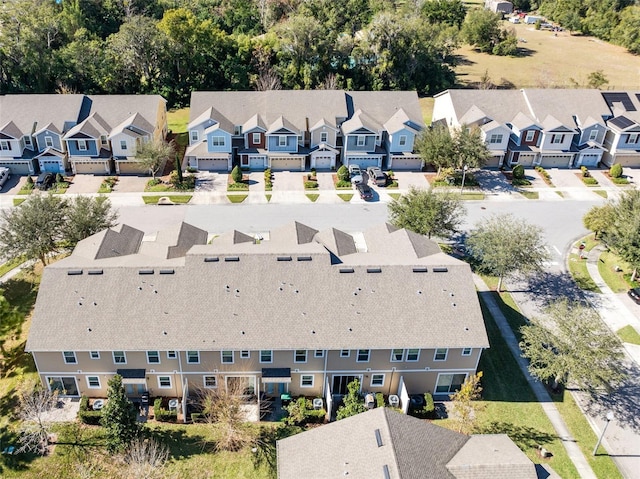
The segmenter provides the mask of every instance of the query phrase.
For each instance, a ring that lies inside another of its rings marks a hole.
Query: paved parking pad
[[[424,174],[420,172],[394,172],[394,176],[398,182],[399,188],[408,190],[412,187],[419,189],[429,189],[429,184]]]
[[[274,195],[276,192],[291,191],[304,191],[303,174],[298,172],[293,172],[285,171],[283,172],[277,172],[273,173],[274,177],[273,182],[273,189]]]
[[[97,193],[102,181],[108,177],[104,176],[89,175],[82,174],[80,175],[75,175],[72,179],[70,184],[67,190],[67,194],[84,194]]]
[[[140,193],[144,192],[145,187],[147,183],[151,178],[147,176],[118,176],[118,181],[114,187],[113,192],[118,193],[129,193],[136,192]]]
[[[585,183],[577,176],[582,174],[579,169],[563,169],[553,168],[551,169],[547,169],[547,171],[551,177],[552,183],[558,188],[586,187]]]
[[[474,175],[479,184],[481,189],[487,194],[510,193],[514,192],[515,188],[510,183],[504,175],[500,171],[486,170],[474,170]]]
[[[20,190],[26,182],[27,176],[11,175],[4,184],[0,190],[0,194],[16,195]]]
[[[196,177],[195,192],[220,191],[226,191],[228,180],[228,174],[224,173],[208,172],[197,172]]]

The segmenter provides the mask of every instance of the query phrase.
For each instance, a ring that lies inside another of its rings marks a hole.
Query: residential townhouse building
[[[32,175],[40,172],[67,173],[95,173],[99,174],[118,173],[140,173],[140,167],[134,161],[136,144],[156,138],[165,138],[167,133],[166,101],[157,95],[29,95],[18,95],[0,96],[0,166],[8,167],[14,175]]]
[[[605,164],[610,165],[616,163],[626,166],[640,167],[640,92],[603,92],[602,94],[609,108],[610,112],[607,118],[607,125],[606,136],[604,140],[605,153],[603,159]]]
[[[584,166],[593,167],[600,164],[609,165],[622,161],[625,165],[640,164],[640,160],[625,156],[635,148],[634,137],[615,135],[617,118],[613,107],[626,104],[632,113],[624,112],[633,117],[634,105],[630,94],[576,89],[524,89],[519,90],[448,90],[435,96],[433,122],[446,124],[451,131],[463,127],[480,127],[483,138],[493,155],[487,167],[512,166],[519,164],[528,167],[535,166],[568,168]],[[628,98],[624,102],[614,101],[623,97]],[[620,124],[629,124],[624,120],[620,120]],[[628,148],[619,148],[629,143]],[[619,108],[616,112],[624,116]],[[624,150],[622,157],[619,150]]]
[[[208,233],[185,223],[158,234],[154,241],[143,241],[143,232],[127,226],[103,232],[81,241],[70,256],[47,267],[43,275],[26,349],[32,354],[43,384],[68,396],[106,397],[108,378],[121,373],[129,396],[168,396],[185,400],[199,389],[238,386],[259,397],[289,394],[323,397],[330,409],[336,397],[346,393],[347,384],[358,377],[363,391],[399,395],[406,410],[410,394],[431,393],[444,399],[476,370],[483,349],[489,345],[469,265],[442,253],[437,244],[420,235],[384,224],[355,236],[335,229],[319,231],[296,222],[274,230],[260,241],[239,231],[226,232],[207,244]]]
[[[414,137],[424,126],[416,92],[347,92],[336,90],[297,90],[292,91],[242,92],[192,92],[189,126],[189,145],[185,154],[185,165],[202,170],[230,171],[235,163],[246,169],[263,169],[301,171],[308,169],[334,169],[343,164],[356,163],[363,167],[376,166],[400,169],[421,169],[421,159],[413,153]]]

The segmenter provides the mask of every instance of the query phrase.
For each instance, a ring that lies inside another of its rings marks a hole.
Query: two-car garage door
[[[271,158],[271,169],[274,171],[303,171],[302,165],[304,160],[301,158]]]
[[[75,173],[80,174],[108,174],[109,172],[106,166],[104,161],[95,161],[93,162],[90,161],[86,162],[78,162],[74,163],[74,167]]]
[[[378,158],[374,158],[352,157],[347,157],[347,165],[358,165],[362,169],[372,166],[381,166],[378,162]]]
[[[228,171],[228,161],[226,158],[204,159],[198,158],[197,162],[198,166],[198,170],[205,171]]]
[[[4,162],[0,162],[0,167],[6,167],[10,169],[10,174],[15,175],[29,175],[30,173],[29,167],[29,163],[24,161],[20,162],[2,161]]]

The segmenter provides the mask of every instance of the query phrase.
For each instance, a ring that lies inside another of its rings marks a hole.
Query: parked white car
[[[0,190],[6,182],[10,177],[10,169],[6,167],[0,167]]]
[[[351,183],[355,185],[355,184],[362,183],[363,179],[362,172],[359,166],[360,165],[349,165],[348,168],[351,181]]]

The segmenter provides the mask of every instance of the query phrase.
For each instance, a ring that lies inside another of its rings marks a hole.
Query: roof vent
[[[174,269],[162,269],[158,272],[162,275],[170,274],[170,275],[174,274]]]
[[[424,273],[428,272],[428,271],[427,267],[413,267],[412,271],[415,273]]]
[[[375,429],[375,434],[376,440],[378,447],[379,447],[383,446],[383,442],[381,436],[380,429]]]
[[[139,269],[139,274],[142,275],[152,275],[154,274],[154,270],[152,269],[141,269],[140,271]]]
[[[278,256],[277,259],[277,261],[292,261],[292,257],[290,256]]]
[[[68,270],[67,273],[69,275],[81,275],[83,274],[83,270],[81,269],[71,269],[73,270]]]
[[[297,261],[312,261],[312,257],[310,256],[298,256],[297,259]]]
[[[433,267],[432,270],[434,272],[440,273],[443,272],[448,272],[448,271],[447,267]]]
[[[390,479],[390,474],[388,465],[384,464],[386,465],[383,465],[383,473],[384,479]]]
[[[239,262],[240,260],[241,259],[237,256],[232,256],[228,257],[225,257],[224,260],[226,262]]]
[[[219,260],[219,258],[217,257],[205,257],[204,260],[205,263],[214,262],[218,262]]]
[[[354,273],[354,269],[352,268],[340,268],[339,271],[341,273]]]
[[[381,268],[367,268],[367,273],[380,273],[382,272]]]
[[[101,269],[97,269],[93,270],[88,270],[88,274],[91,275],[101,275],[103,274],[103,270]]]

